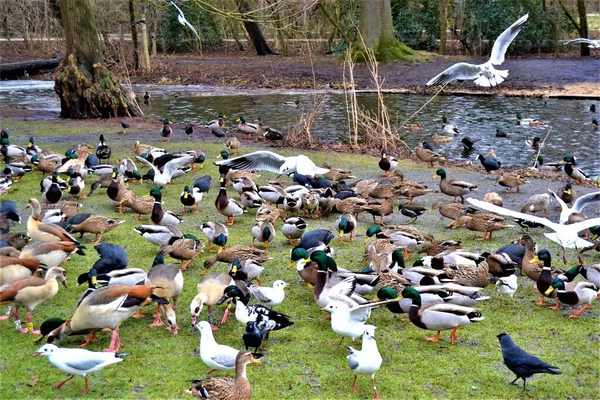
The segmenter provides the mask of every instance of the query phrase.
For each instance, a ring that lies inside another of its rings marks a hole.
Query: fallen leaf
[[[31,387],[32,387],[36,386],[37,382],[38,384],[39,378],[36,377],[31,380],[31,381],[26,384]]]

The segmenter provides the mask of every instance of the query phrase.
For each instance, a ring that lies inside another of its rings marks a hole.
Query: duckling
[[[340,243],[344,243],[344,238],[345,234],[350,234],[349,239],[350,243],[354,241],[354,232],[357,225],[357,222],[353,215],[349,214],[342,214],[335,222],[335,228],[339,233]]]
[[[440,177],[441,179],[439,185],[441,192],[445,194],[453,197],[453,203],[455,203],[457,197],[461,197],[461,203],[464,203],[463,195],[477,190],[477,186],[473,184],[467,182],[454,180],[450,180],[446,179],[446,173],[444,169],[439,168],[433,177]]]
[[[208,240],[208,252],[214,252],[211,246],[213,244],[217,245],[219,253],[224,250],[228,239],[228,229],[226,225],[221,223],[207,222],[201,226],[201,230]]]
[[[519,175],[512,173],[499,176],[496,182],[499,185],[507,188],[507,191],[511,192],[513,187],[516,187],[516,192],[519,193],[521,185],[529,183],[526,179]]]
[[[430,150],[424,148],[421,142],[415,150],[415,153],[418,159],[428,163],[428,167],[433,167],[433,162],[440,162],[446,159],[440,154]]]
[[[257,240],[264,243],[265,249],[270,250],[270,242],[276,238],[276,232],[274,226],[270,222],[264,221],[258,221],[256,225],[251,229],[252,236],[251,247],[254,248],[255,246],[254,242]]]
[[[150,194],[154,199],[154,204],[152,212],[151,219],[155,224],[162,225],[177,225],[182,223],[183,221],[171,211],[164,211],[162,208],[162,192],[157,188],[151,189]]]
[[[114,229],[126,221],[124,220],[119,220],[95,215],[97,216],[91,216],[79,224],[72,225],[70,231],[74,233],[78,232],[85,233],[94,233],[96,236],[93,242],[95,244],[101,243],[104,233],[108,232]]]
[[[521,212],[523,213],[530,212],[535,215],[536,212],[544,211],[544,218],[548,218],[548,209],[550,202],[551,197],[547,192],[542,194],[536,194],[530,197],[525,205],[522,207]]]
[[[201,201],[203,197],[203,193],[199,189],[195,187],[191,188],[186,185],[183,191],[180,195],[180,200],[183,205],[183,209],[182,211],[184,214],[187,210],[187,207],[191,207],[195,205],[195,209],[194,213],[197,214],[200,212],[199,206]]]
[[[226,225],[233,225],[235,221],[235,217],[243,214],[246,210],[240,203],[233,199],[228,198],[226,189],[225,184],[225,175],[221,173],[220,182],[220,190],[218,195],[215,201],[215,206],[219,212],[223,215],[227,217]]]
[[[287,219],[284,223],[282,227],[282,233],[288,240],[291,245],[296,245],[300,240],[306,231],[307,225],[303,218],[297,217],[292,217]]]
[[[111,148],[107,145],[103,134],[101,134],[99,138],[99,142],[96,149],[96,156],[97,156],[99,160],[110,160],[111,154]]]
[[[166,141],[168,144],[171,140],[172,128],[168,125],[173,123],[170,120],[165,118],[162,122],[163,122],[163,126],[160,133],[160,140],[161,142]]]

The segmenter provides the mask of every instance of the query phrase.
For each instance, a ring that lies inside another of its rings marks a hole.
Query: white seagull
[[[471,198],[467,198],[467,202],[476,207],[482,209],[502,215],[509,216],[513,218],[517,218],[536,223],[541,224],[555,231],[551,233],[543,233],[547,238],[559,244],[563,249],[563,261],[566,265],[565,248],[576,248],[581,249],[594,244],[579,237],[577,233],[591,227],[600,225],[600,218],[594,218],[568,225],[564,225],[552,222],[546,218],[526,214],[501,207],[486,202]]]
[[[512,301],[514,301],[513,296],[518,288],[518,280],[516,275],[512,274],[507,277],[500,277],[496,282],[496,288],[498,292],[502,294],[506,294],[510,296]]]
[[[172,1],[169,2],[179,11],[178,20],[181,25],[189,27],[199,40],[201,40],[201,39],[196,29],[188,22],[183,13],[181,9]]]
[[[55,385],[56,388],[60,388],[68,381],[74,378],[74,375],[82,375],[85,379],[85,390],[79,393],[80,396],[87,394],[89,390],[87,374],[100,370],[109,365],[123,361],[127,353],[99,352],[93,352],[88,350],[76,348],[60,348],[53,344],[45,344],[32,354],[35,356],[47,356],[51,364],[62,371],[68,373],[69,377],[65,380]]]
[[[285,297],[285,293],[284,288],[289,285],[282,280],[275,280],[272,287],[266,287],[251,285],[248,286],[248,290],[253,294],[260,303],[269,306],[273,306],[278,305],[282,303]]]
[[[570,40],[565,42],[565,44],[583,44],[581,43],[587,44],[591,48],[600,48],[600,39],[595,40],[591,39],[583,38],[578,38],[576,39]]]
[[[427,86],[444,85],[456,80],[474,80],[476,85],[485,87],[496,86],[505,80],[508,75],[508,70],[496,70],[493,65],[501,65],[504,61],[505,53],[508,47],[526,23],[529,17],[527,13],[518,20],[501,34],[494,43],[490,58],[486,63],[477,65],[464,62],[455,64],[427,82]]]
[[[359,351],[349,346],[350,353],[347,357],[349,367],[354,371],[354,378],[352,386],[352,391],[358,391],[356,384],[357,374],[366,374],[371,375],[373,389],[374,391],[374,398],[381,398],[375,385],[375,373],[380,369],[382,362],[382,358],[378,350],[374,334],[375,326],[366,326],[362,339],[362,349]]]
[[[276,172],[280,175],[296,172],[303,175],[307,175],[314,178],[315,175],[329,173],[329,169],[318,167],[306,156],[302,155],[285,157],[273,152],[267,151],[257,151],[252,153],[229,159],[215,162],[216,166],[226,166],[234,169],[243,170],[255,169]]]
[[[600,201],[600,192],[589,193],[578,198],[573,202],[573,206],[569,208],[565,202],[553,191],[549,189],[548,191],[553,195],[561,207],[561,211],[559,219],[559,224],[567,224],[568,222],[569,216],[575,213],[581,213],[586,206],[592,203]]]
[[[238,350],[226,345],[221,345],[216,342],[214,338],[211,325],[206,321],[201,321],[197,324],[197,328],[200,332],[200,357],[203,362],[213,370],[217,369],[222,370],[227,370],[234,369],[236,365],[236,358],[240,350]]]
[[[139,156],[136,156],[137,159],[148,167],[154,170],[154,175],[153,182],[158,185],[163,186],[167,185],[171,180],[178,169],[189,164],[194,160],[194,156],[189,156],[185,156],[177,157],[166,163],[163,168],[163,173],[157,167],[152,164],[147,160]]]

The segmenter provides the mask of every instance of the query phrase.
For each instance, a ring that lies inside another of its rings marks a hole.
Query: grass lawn
[[[496,335],[506,331],[525,350],[560,368],[564,374],[559,376],[539,375],[531,379],[526,398],[599,398],[599,307],[595,305],[578,319],[569,319],[567,306],[555,311],[535,305],[539,297],[522,276],[513,304],[508,297],[497,296],[493,285],[484,290],[492,297],[479,305],[486,320],[460,329],[457,344],[449,346],[449,332],[443,332],[439,343],[428,343],[423,338],[434,335],[401,320],[406,315],[394,315],[384,308],[375,310],[369,322],[377,325],[376,338],[384,362],[376,377],[377,387],[383,398],[519,398],[521,388],[507,384],[515,378],[504,365]],[[279,221],[276,238],[269,253],[273,259],[266,264],[262,279],[268,285],[278,278],[288,282],[285,302],[275,310],[292,316],[295,325],[271,334],[261,365],[249,365],[248,374],[256,399],[365,399],[373,396],[369,376],[359,376],[357,394],[350,390],[353,375],[347,364],[349,339],[340,340],[313,301],[312,294],[288,265],[290,247],[280,231]],[[89,398],[185,398],[184,390],[190,386],[188,380],[205,378],[207,369],[198,356],[199,332],[190,326],[189,303],[195,295],[204,260],[211,255],[204,253],[184,274],[185,282],[178,309],[179,336],[174,336],[163,327],[150,329],[154,307],[144,309],[145,319],[128,319],[121,326],[122,352],[130,353],[123,362],[91,375]],[[0,323],[0,398],[74,398],[83,388],[83,379],[79,376],[59,390],[51,386],[67,377],[51,366],[45,358],[30,356],[38,347],[33,336],[16,333],[11,320]],[[113,151],[113,159],[133,155],[133,136],[146,135],[142,142],[158,146],[158,122],[155,129],[118,135],[105,124],[77,121],[25,121],[21,119],[4,118],[1,126],[11,132],[11,143],[24,145],[31,134],[41,147],[63,152],[68,145],[60,138],[70,134],[69,144],[84,142],[95,144],[99,133],[104,133]],[[181,230],[205,240],[198,227],[205,221],[225,221],[214,207],[218,181],[217,168],[212,164],[223,145],[215,140],[190,143],[178,129],[172,143],[166,146],[170,152],[198,146],[207,154],[205,168],[178,179],[163,191],[163,208],[181,212],[179,195],[185,184],[191,184],[198,175],[211,174],[213,187],[203,201],[200,215],[186,213]],[[126,223],[105,235],[105,241],[122,245],[129,255],[130,267],[149,269],[158,249],[133,232],[135,215],[128,210],[121,216],[114,212],[112,203],[101,189],[85,201],[82,211],[125,219]],[[49,317],[70,318],[83,287],[76,287],[76,277],[89,269],[98,258],[91,243],[93,234],[82,239],[87,246],[86,256],[74,255],[67,264],[69,289],[61,289],[52,300],[37,307],[34,313],[35,329]],[[480,234],[461,229],[451,231],[443,228],[447,221],[435,213],[421,216],[415,226],[440,238],[459,239],[472,251],[494,250],[521,236],[517,228],[494,233],[494,240],[481,243],[475,240]],[[303,151],[318,165],[326,161],[337,167],[350,169],[360,178],[379,175],[376,157],[353,154]],[[361,214],[355,243],[340,245],[336,238],[331,242],[339,266],[355,270],[361,269],[364,233],[371,224],[371,215]],[[14,200],[22,211],[30,197],[39,197],[40,172],[26,174],[3,199]],[[250,244],[254,215],[252,209],[231,227],[228,246]],[[217,342],[241,348],[244,327],[232,317],[215,334]],[[410,161],[401,161],[407,179],[424,181],[437,190],[438,181],[431,178],[433,171]],[[449,169],[449,177],[458,176],[480,185],[479,198],[488,190],[502,190],[491,180],[465,170]],[[532,194],[561,184],[537,181],[523,188],[525,193],[509,195],[506,204],[515,208]],[[559,249],[536,230],[531,233],[539,246],[551,250],[557,266],[561,267]],[[99,351],[109,346],[110,334],[102,331],[88,349]],[[438,200],[450,201],[444,194],[433,193],[417,199],[416,204],[427,206]],[[320,220],[308,220],[309,228],[333,228],[335,216]],[[84,336],[71,336],[62,341],[58,346],[75,347],[83,342]],[[152,186],[151,181],[132,186],[137,194],[147,194]],[[397,211],[385,220],[389,224],[402,224],[407,220]],[[585,253],[585,263],[598,262],[598,254]],[[260,183],[276,178],[274,173],[263,172]],[[212,271],[227,271],[228,265],[220,263],[213,266]],[[276,150],[285,155],[297,154],[293,149]],[[242,146],[242,154],[260,147]],[[40,381],[33,388],[27,385],[36,376]],[[24,224],[13,227],[15,231],[27,229]],[[419,256],[412,252],[408,266]],[[569,261],[574,262],[574,252],[569,252]],[[352,346],[361,348],[359,339]],[[142,223],[151,223],[148,215]],[[88,188],[95,179],[88,178]],[[224,310],[216,308],[217,317]]]

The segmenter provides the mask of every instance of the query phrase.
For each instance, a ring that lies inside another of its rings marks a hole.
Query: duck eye
[[[195,313],[199,313],[199,307],[196,307],[195,309]]]

